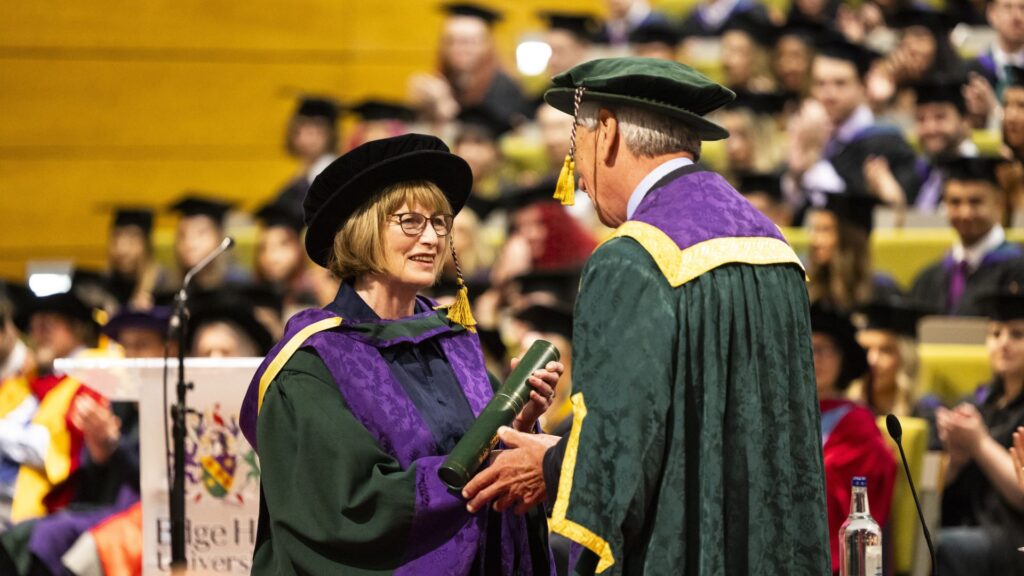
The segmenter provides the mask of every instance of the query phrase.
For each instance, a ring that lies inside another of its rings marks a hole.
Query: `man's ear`
[[[620,139],[618,127],[618,121],[613,111],[603,108],[599,110],[598,121],[598,130],[596,146],[596,161],[601,162],[609,166],[614,166],[620,143]]]

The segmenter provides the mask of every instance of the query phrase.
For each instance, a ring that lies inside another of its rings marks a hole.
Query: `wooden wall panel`
[[[403,98],[409,74],[433,70],[441,17],[434,0],[253,0],[243,3],[224,0],[95,0],[91,2],[0,0],[4,17],[0,19],[0,277],[22,278],[27,259],[68,257],[89,265],[101,265],[108,220],[105,208],[120,201],[162,206],[186,189],[195,188],[221,193],[249,209],[267,199],[295,168],[282,149],[283,128],[299,93],[323,93],[350,100],[369,95]],[[489,1],[507,11],[506,21],[496,30],[503,60],[511,68],[515,43],[527,32],[540,30],[536,10],[553,7],[599,12],[602,0],[526,0],[515,2]],[[169,228],[173,220],[161,217],[157,225]]]

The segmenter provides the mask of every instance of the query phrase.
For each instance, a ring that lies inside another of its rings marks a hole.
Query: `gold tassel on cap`
[[[573,124],[569,151],[566,156],[555,187],[554,198],[567,207],[575,204],[575,162],[576,130],[580,104],[585,88],[580,86],[575,89],[574,97]]]
[[[472,313],[468,295],[468,288],[466,287],[460,265],[455,251],[453,239],[449,236],[454,264],[456,268],[458,289],[455,302],[449,306],[447,313],[447,317],[452,321],[461,325],[471,332],[476,332],[475,327],[477,323]]]

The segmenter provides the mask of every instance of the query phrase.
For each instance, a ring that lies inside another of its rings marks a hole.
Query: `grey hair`
[[[636,107],[630,106],[609,107],[603,106],[612,110],[619,123],[619,131],[628,149],[633,153],[642,157],[653,157],[682,152],[692,153],[695,161],[700,159],[701,140],[692,130],[677,120]],[[597,129],[600,106],[597,102],[589,101],[581,103],[577,120],[578,124],[589,130]]]

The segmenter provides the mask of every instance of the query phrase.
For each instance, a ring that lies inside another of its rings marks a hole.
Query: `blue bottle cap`
[[[862,487],[866,488],[867,484],[866,477],[862,476],[857,476],[852,478],[852,487]]]

